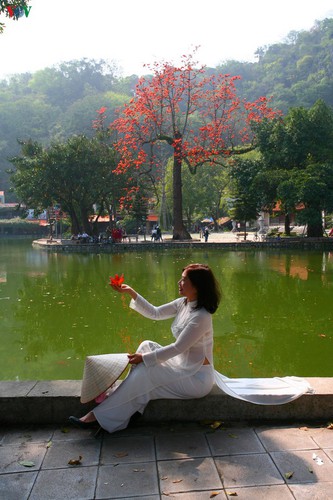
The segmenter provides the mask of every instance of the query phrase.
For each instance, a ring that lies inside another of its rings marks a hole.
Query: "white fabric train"
[[[303,378],[291,376],[287,377],[261,378],[228,378],[215,370],[215,382],[219,389],[230,396],[255,404],[264,405],[279,405],[291,402],[306,393],[313,393],[314,391],[308,382]]]

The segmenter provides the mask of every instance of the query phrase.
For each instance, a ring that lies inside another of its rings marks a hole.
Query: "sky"
[[[0,37],[0,78],[17,73],[32,72],[64,62],[86,58],[98,60],[103,59],[117,64],[123,76],[134,74],[141,75],[148,72],[143,65],[161,61],[177,63],[182,55],[191,53],[194,47],[200,46],[194,58],[201,64],[213,67],[226,60],[255,61],[255,52],[260,47],[283,42],[291,31],[310,30],[317,20],[333,17],[333,0],[170,0],[30,0],[30,14],[13,21],[0,14],[0,21],[7,25]]]

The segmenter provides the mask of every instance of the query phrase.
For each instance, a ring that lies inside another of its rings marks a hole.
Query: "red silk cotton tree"
[[[148,67],[153,76],[139,79],[134,98],[121,110],[118,118],[111,124],[111,128],[117,131],[118,140],[115,146],[121,158],[117,168],[119,172],[129,168],[144,169],[158,169],[156,150],[161,148],[161,144],[167,144],[173,157],[173,239],[178,240],[191,238],[183,223],[182,210],[182,167],[186,165],[193,174],[199,166],[220,162],[228,155],[248,151],[253,148],[249,144],[252,139],[250,125],[251,121],[274,116],[272,110],[268,107],[266,98],[261,98],[252,103],[245,102],[236,96],[235,80],[240,78],[227,75],[207,75],[204,67],[196,68],[192,55],[182,57],[181,64],[177,67],[169,63],[157,63]]]

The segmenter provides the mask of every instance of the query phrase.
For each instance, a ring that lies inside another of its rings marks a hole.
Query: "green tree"
[[[125,226],[127,233],[132,233],[137,234],[142,229],[142,233],[145,227],[148,213],[149,197],[147,184],[144,181],[140,186],[140,182],[144,179],[138,179],[137,185],[130,190],[127,197],[122,200],[122,212],[126,214],[121,224]]]
[[[296,171],[293,177],[294,183],[299,199],[304,206],[303,210],[299,211],[298,218],[301,223],[305,223],[308,227],[307,232],[308,237],[323,237],[323,225],[322,214],[326,212],[333,212],[333,164],[315,164],[309,165],[303,172]]]
[[[217,232],[219,228],[217,220],[224,215],[227,215],[227,210],[225,198],[228,193],[229,181],[229,176],[226,166],[217,164],[210,166],[204,166],[200,167],[194,176],[187,168],[184,168],[182,178],[183,185],[182,189],[183,195],[183,205],[184,215],[189,232],[194,224],[198,223],[205,217],[211,217],[214,222],[214,228]],[[169,209],[168,214],[171,219],[172,197],[172,158],[168,163],[168,170],[166,178],[166,204]]]
[[[294,211],[297,205],[305,205],[300,219],[308,225],[307,236],[322,236],[323,232],[321,212],[329,207],[330,193],[330,177],[329,170],[333,162],[333,111],[322,100],[318,100],[309,110],[302,108],[292,108],[284,119],[279,119],[272,122],[266,121],[256,125],[257,142],[264,167],[261,173],[261,181],[271,173],[275,182],[276,191],[273,189],[268,191],[271,197],[270,204],[279,201],[286,216],[286,234],[290,233],[289,220],[290,211]],[[313,173],[317,167],[317,176]],[[313,182],[313,188],[312,193],[310,187]]]
[[[19,141],[21,148],[21,155],[11,159],[11,163],[15,166],[15,170],[13,169],[9,170],[13,184],[20,201],[24,203],[28,208],[32,208],[39,212],[51,205],[54,201],[50,195],[46,179],[43,173],[43,169],[40,160],[43,154],[43,147],[35,141],[30,140],[26,141]]]
[[[94,93],[101,94],[108,90],[111,90],[116,81],[117,68],[114,63],[109,63],[104,60],[84,59],[65,62],[53,67],[45,68],[34,73],[29,83],[29,88],[36,94],[42,95],[46,96],[48,102],[59,107],[63,110],[76,101]]]
[[[55,108],[46,103],[41,100],[35,100],[31,95],[23,96],[19,94],[12,99],[0,101],[0,186],[10,195],[5,197],[10,201],[16,201],[13,194],[10,191],[10,183],[8,175],[6,171],[10,166],[7,159],[19,153],[19,149],[18,140],[25,142],[31,139],[31,141],[37,141],[44,144],[51,140],[53,130],[59,114]]]
[[[233,199],[233,203],[231,211],[233,219],[244,223],[245,230],[244,239],[246,239],[246,223],[257,218],[261,209],[260,202],[258,198],[258,194],[255,188],[255,180],[261,165],[259,162],[251,159],[237,158],[232,162],[230,167],[231,185],[231,195]]]
[[[73,136],[64,143],[53,143],[49,148],[43,148],[36,143],[28,142],[22,145],[22,155],[11,160],[16,168],[11,177],[14,187],[19,198],[30,208],[41,210],[58,203],[62,210],[68,214],[71,220],[72,232],[76,234],[83,230],[91,234],[93,229],[88,217],[94,212],[93,206],[96,204],[100,207],[100,211],[109,210],[112,198],[114,206],[126,192],[126,177],[117,176],[113,173],[116,166],[114,152],[112,148],[97,138],[88,138],[84,136]]]
[[[110,91],[103,93],[94,93],[87,95],[81,99],[77,100],[67,107],[65,111],[59,115],[59,118],[57,122],[57,127],[54,132],[60,139],[64,139],[69,136],[79,132],[87,136],[92,136],[93,132],[91,125],[96,116],[96,111],[104,107],[106,108],[105,117],[109,122],[115,119],[115,110],[124,105],[124,103],[128,101],[128,96],[119,94]]]
[[[259,47],[256,52],[259,61],[253,64],[228,61],[217,67],[216,72],[238,74],[243,79],[238,83],[239,93],[247,99],[252,100],[262,95],[272,96],[272,103],[274,108],[282,110],[286,115],[291,107],[302,107],[309,108],[319,99],[323,99],[328,106],[333,106],[333,62],[332,58],[333,40],[333,18],[315,22],[309,31],[291,31],[283,42],[263,47]]]

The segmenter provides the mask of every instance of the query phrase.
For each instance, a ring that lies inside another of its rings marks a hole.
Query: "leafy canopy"
[[[251,142],[252,136],[249,124],[265,117],[270,118],[277,115],[268,105],[268,100],[263,96],[253,102],[246,102],[237,96],[235,82],[239,77],[226,74],[207,74],[204,67],[197,68],[192,55],[183,56],[179,67],[167,62],[158,62],[148,67],[154,74],[150,77],[141,78],[136,88],[135,95],[122,109],[119,117],[110,126],[120,134],[116,146],[122,157],[118,168],[123,169],[133,166],[138,168],[150,162],[154,157],[151,148],[147,148],[147,144],[154,146],[161,142],[165,142],[181,155],[181,159],[186,163],[193,172],[200,164],[217,162],[221,155],[228,155],[240,144]]]

